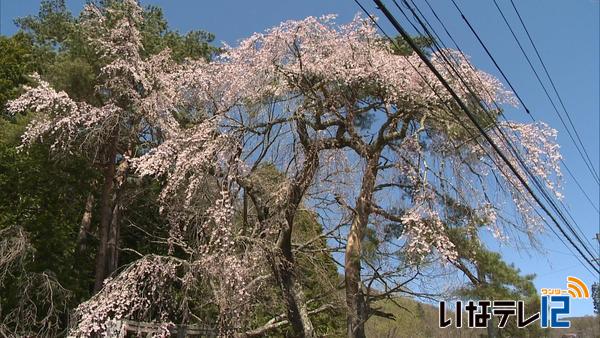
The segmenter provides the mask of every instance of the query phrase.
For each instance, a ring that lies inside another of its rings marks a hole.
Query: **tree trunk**
[[[365,338],[365,333],[364,325],[368,317],[367,306],[362,292],[361,281],[361,246],[365,231],[368,224],[370,206],[374,189],[378,167],[379,152],[375,152],[367,162],[366,167],[361,186],[361,191],[356,203],[354,218],[349,233],[345,253],[345,281],[347,312],[347,334],[349,338]]]
[[[85,207],[80,226],[77,243],[78,252],[83,253],[86,248],[86,243],[88,235],[90,232],[92,217],[92,213],[94,202],[94,195],[90,192],[87,197]]]
[[[291,238],[295,213],[299,202],[291,202],[285,212],[285,219],[282,223],[281,229],[275,244],[275,252],[267,257],[270,263],[271,269],[280,289],[285,304],[287,321],[293,329],[293,337],[308,338],[315,337],[314,329],[307,310],[305,297],[301,285],[297,282],[294,270],[295,264],[293,257]],[[246,190],[255,207],[259,223],[268,222],[272,216],[268,206],[262,201],[261,197],[254,192],[251,185],[246,182],[240,181]]]
[[[278,278],[286,308],[288,322],[290,323],[293,331],[293,337],[304,338],[311,338],[315,337],[314,328],[310,319],[307,307],[306,306],[306,299],[301,286],[297,281],[291,268],[282,266],[290,263],[284,261],[286,260],[282,260],[277,262],[279,266],[274,267],[276,271],[275,274]]]
[[[294,337],[305,338],[310,338],[315,337],[315,332],[306,305],[306,300],[301,286],[296,279],[295,270],[295,264],[292,251],[292,244],[291,240],[293,219],[295,213],[288,212],[286,216],[287,220],[286,225],[282,227],[281,231],[278,238],[277,247],[281,255],[281,259],[275,259],[275,264],[273,264],[274,273],[278,280],[280,285],[287,311],[287,317],[294,333]]]
[[[286,205],[283,209],[284,220],[281,227],[276,245],[277,252],[271,257],[271,266],[274,276],[278,282],[286,308],[287,319],[293,329],[293,337],[304,338],[311,338],[316,337],[306,304],[306,300],[301,284],[297,281],[295,273],[295,263],[292,250],[292,234],[295,216],[304,195],[313,180],[318,168],[319,161],[318,152],[310,143],[305,123],[298,119],[297,123],[299,137],[306,153],[306,158],[302,169],[296,176],[289,189]],[[260,197],[252,193],[252,186],[245,185],[246,192],[250,194],[257,211],[258,217],[260,222],[268,221],[269,217],[273,215],[266,204],[262,201]]]
[[[293,223],[299,200],[298,198],[291,198],[293,200],[285,211],[285,221],[283,221],[275,246],[275,252],[268,257],[272,272],[277,282],[283,298],[286,309],[287,322],[291,325],[293,332],[293,337],[310,338],[315,337],[314,328],[310,320],[306,304],[305,296],[302,290],[302,286],[297,282],[295,274],[295,263],[293,258],[292,245],[292,235]],[[262,200],[260,196],[253,191],[252,185],[247,182],[239,181],[254,204],[259,222],[267,222],[273,217],[269,208]]]
[[[118,268],[118,249],[119,231],[120,204],[119,200],[115,201],[112,213],[110,225],[108,233],[107,243],[106,266],[105,277],[109,275]]]
[[[357,217],[353,222],[348,238],[345,253],[345,284],[347,312],[347,334],[349,338],[365,338],[364,323],[366,315],[364,309],[364,296],[361,291],[360,264],[362,233]]]
[[[116,169],[116,146],[114,141],[113,143],[107,161],[106,166],[104,170],[103,185],[101,197],[100,223],[99,227],[100,241],[95,264],[95,273],[94,292],[98,292],[102,288],[104,280],[107,274],[106,270],[107,252],[107,245],[109,237],[109,233],[112,214],[112,209]]]
[[[487,323],[487,328],[488,338],[496,338],[496,334],[494,320],[494,318],[493,315]],[[491,312],[491,309],[490,310]]]
[[[280,231],[277,243],[277,247],[282,254],[284,264],[280,264],[281,270],[281,281],[283,296],[287,305],[288,319],[294,331],[294,337],[303,337],[310,338],[315,337],[315,332],[307,309],[305,296],[302,290],[302,286],[298,283],[295,273],[296,266],[294,260],[292,249],[292,235],[295,217],[304,195],[313,180],[318,168],[319,161],[318,150],[309,141],[308,133],[305,122],[297,121],[298,135],[305,151],[306,157],[303,168],[296,176],[290,188],[287,198],[288,204],[284,211],[285,223]]]
[[[125,182],[129,168],[129,162],[124,160],[119,165],[115,176],[114,199],[113,208],[107,242],[106,272],[105,273],[107,277],[118,268],[119,254],[120,223],[120,218],[122,210],[122,187]]]

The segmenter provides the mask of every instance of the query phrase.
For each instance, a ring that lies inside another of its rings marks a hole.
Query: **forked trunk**
[[[118,266],[118,243],[120,232],[120,210],[121,212],[120,190],[126,179],[129,166],[128,161],[123,161],[117,166],[117,160],[116,139],[112,140],[111,147],[104,172],[104,178],[101,200],[100,223],[99,229],[100,237],[100,242],[96,258],[94,292],[98,292],[102,288],[104,279],[112,273]]]

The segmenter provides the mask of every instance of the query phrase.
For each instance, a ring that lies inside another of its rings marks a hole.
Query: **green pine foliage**
[[[102,98],[96,93],[95,86],[102,65],[78,27],[79,21],[67,8],[64,0],[43,0],[38,14],[16,19],[20,31],[12,37],[0,36],[0,210],[0,232],[8,237],[17,233],[24,233],[29,245],[27,253],[0,283],[0,334],[8,327],[33,334],[55,335],[63,333],[68,322],[69,311],[92,294],[94,261],[98,239],[95,233],[99,205],[92,210],[91,235],[84,240],[85,251],[79,250],[78,237],[86,200],[90,194],[98,195],[98,169],[90,161],[75,154],[58,156],[52,153],[48,144],[37,144],[19,151],[20,137],[34,113],[15,116],[4,111],[6,103],[21,94],[23,85],[29,84],[29,75],[36,71],[57,90],[64,90],[72,98],[95,105],[101,104]],[[166,237],[165,221],[158,213],[157,197],[161,187],[155,182],[139,180],[127,182],[127,201],[131,203],[123,215],[122,246],[134,249],[121,253],[120,264],[126,264],[138,258],[137,253],[160,253],[165,250],[144,235],[144,231]],[[155,54],[169,47],[177,61],[183,62],[185,58],[210,58],[219,50],[209,44],[214,40],[212,34],[199,30],[184,34],[171,30],[159,7],[148,7],[144,13],[147,19],[142,33],[147,55]],[[58,283],[65,291],[63,299],[53,299],[68,304],[50,324],[43,321],[49,305],[42,301],[39,294],[30,293],[34,289],[42,290],[42,284],[24,288],[28,281]],[[24,309],[19,308],[19,302],[26,297],[31,298]],[[112,6],[118,2],[106,1],[103,5]],[[49,279],[39,279],[34,276],[43,276]],[[0,242],[11,239],[2,237]]]
[[[40,65],[36,61],[36,56],[35,49],[31,37],[23,33],[18,33],[10,37],[0,36],[0,109],[3,117],[7,117],[4,112],[4,108],[7,101],[16,97],[20,94],[22,85],[28,83],[27,75],[35,71],[39,71]]]

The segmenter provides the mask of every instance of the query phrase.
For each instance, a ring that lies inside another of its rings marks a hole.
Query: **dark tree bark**
[[[276,244],[276,251],[271,260],[270,264],[274,275],[278,282],[286,308],[287,319],[292,328],[294,337],[307,338],[316,337],[314,328],[310,319],[305,296],[301,286],[296,277],[295,272],[296,267],[292,250],[292,235],[295,217],[303,197],[313,180],[318,168],[319,161],[318,152],[314,145],[309,142],[306,126],[303,122],[298,122],[298,128],[299,136],[305,151],[306,157],[302,170],[297,174],[290,186],[282,212],[284,217]],[[265,222],[278,212],[270,209],[252,189],[252,186],[240,182],[253,201],[260,222]]]
[[[275,252],[268,256],[271,269],[280,289],[285,304],[287,321],[293,329],[293,337],[315,337],[314,327],[308,316],[306,301],[301,285],[297,282],[295,274],[295,262],[293,257],[291,237],[293,227],[289,226],[292,224],[295,212],[292,211],[295,207],[291,207],[286,210],[286,218],[281,227],[275,248]],[[239,181],[254,204],[259,222],[264,223],[269,221],[274,211],[269,208],[263,201],[260,195],[254,191],[251,182],[245,181]]]
[[[118,268],[118,249],[119,231],[120,205],[119,201],[116,201],[113,208],[106,246],[107,246],[105,278],[108,276]]]
[[[107,258],[107,247],[109,236],[110,226],[112,214],[114,190],[116,170],[116,157],[117,153],[116,148],[116,139],[112,141],[111,148],[107,157],[107,162],[104,169],[102,194],[101,195],[100,223],[99,227],[100,241],[98,251],[96,256],[95,273],[94,292],[98,292],[102,288],[104,280],[107,274],[106,264]]]
[[[301,337],[310,338],[315,337],[315,333],[314,328],[308,314],[308,310],[306,306],[306,300],[301,286],[296,279],[295,270],[295,264],[291,248],[291,236],[292,230],[287,224],[280,234],[278,240],[277,247],[280,252],[281,259],[275,259],[272,264],[272,268],[280,286],[287,311],[287,317],[289,322],[292,327],[295,337]]]
[[[86,202],[84,211],[80,225],[80,228],[78,236],[77,245],[77,249],[79,253],[85,252],[86,248],[86,242],[89,234],[91,230],[91,225],[93,208],[94,204],[94,197],[93,193],[89,193]]]
[[[106,277],[116,270],[118,268],[119,256],[120,221],[123,206],[122,195],[122,187],[125,182],[129,168],[129,161],[122,161],[119,165],[115,177],[115,188],[113,208],[107,242],[107,250]]]

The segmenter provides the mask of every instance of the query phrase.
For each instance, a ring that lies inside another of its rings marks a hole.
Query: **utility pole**
[[[598,254],[600,255],[600,237],[600,233],[597,233],[596,236],[596,240],[598,241],[599,245],[599,249]],[[600,257],[599,255],[599,257],[596,257],[595,260],[596,261],[599,263],[600,263]],[[599,279],[600,281],[600,277],[599,275]]]

